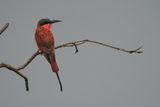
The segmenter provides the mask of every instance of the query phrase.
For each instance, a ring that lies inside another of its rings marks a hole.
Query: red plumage
[[[50,31],[51,25],[52,24],[45,24],[41,25],[37,25],[36,33],[35,34],[35,38],[37,45],[39,49],[43,54],[47,60],[50,64],[53,72],[55,72],[57,76],[60,86],[61,92],[62,90],[62,86],[58,73],[59,69],[56,61],[55,54],[54,38],[52,32]]]

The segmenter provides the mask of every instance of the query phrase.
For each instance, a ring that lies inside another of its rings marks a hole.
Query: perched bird
[[[39,49],[45,57],[51,66],[52,71],[55,73],[56,73],[57,78],[60,85],[60,90],[63,91],[61,81],[58,73],[59,69],[56,61],[55,54],[55,47],[53,33],[51,32],[51,28],[53,23],[61,22],[61,20],[52,20],[45,18],[47,19],[42,19],[38,22],[35,34],[35,38],[37,45]]]

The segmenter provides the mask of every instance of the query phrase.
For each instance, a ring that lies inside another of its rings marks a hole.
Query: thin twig
[[[77,53],[78,51],[78,46],[84,44],[88,42],[88,43],[92,43],[107,47],[120,51],[122,51],[130,54],[134,53],[138,53],[139,54],[143,52],[139,50],[143,47],[140,47],[136,49],[132,50],[128,50],[121,48],[120,48],[110,45],[95,41],[86,39],[82,40],[76,41],[73,42],[70,42],[60,45],[54,48],[57,49],[67,47],[75,47],[76,51],[74,52]],[[19,71],[23,69],[29,65],[33,60],[35,57],[41,54],[42,54],[39,50],[37,51],[26,61],[27,62],[18,67],[14,67],[9,64],[4,63],[0,63],[0,68],[3,68],[4,67],[12,71],[13,71],[20,76],[25,80],[26,90],[29,91],[28,81],[27,77],[20,73]]]
[[[6,23],[0,30],[0,35],[8,28],[9,24],[10,23]]]
[[[36,51],[27,61],[27,62],[17,68],[18,72],[19,71],[22,69],[23,69],[30,64],[33,59],[38,55],[41,54],[39,51]]]

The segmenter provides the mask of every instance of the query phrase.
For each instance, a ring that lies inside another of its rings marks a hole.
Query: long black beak
[[[51,23],[54,24],[52,23],[63,22],[60,20],[52,20]]]

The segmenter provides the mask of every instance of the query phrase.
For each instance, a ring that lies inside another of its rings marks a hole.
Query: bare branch
[[[88,43],[92,43],[107,47],[120,51],[126,52],[130,54],[134,53],[138,53],[138,54],[142,53],[142,51],[138,51],[142,48],[142,46],[136,49],[132,50],[128,50],[121,48],[120,48],[110,45],[95,41],[86,39],[82,40],[72,42],[66,43],[62,45],[57,46],[55,49],[65,47],[75,47],[76,51],[75,53],[79,52],[78,51],[78,50],[77,46],[80,45],[84,44],[88,42]]]
[[[28,78],[19,72],[19,71],[23,69],[30,64],[35,57],[40,54],[42,53],[38,51],[36,51],[27,61],[27,62],[22,65],[18,67],[14,67],[9,64],[4,63],[0,63],[0,68],[3,68],[4,67],[14,72],[24,79],[25,81],[26,91],[29,91]]]
[[[76,41],[73,42],[70,42],[60,45],[54,48],[57,49],[67,47],[75,47],[75,55],[78,51],[78,46],[84,44],[88,42],[88,43],[92,43],[107,47],[120,51],[125,52],[130,54],[134,53],[138,53],[139,54],[143,52],[139,50],[143,47],[142,46],[136,49],[132,50],[128,50],[121,48],[120,48],[110,45],[95,41],[86,39],[82,40]],[[20,73],[19,71],[23,69],[29,65],[33,60],[35,57],[41,54],[42,54],[39,50],[35,52],[24,64],[18,67],[14,67],[9,64],[4,63],[0,63],[0,68],[3,68],[4,67],[12,71],[13,71],[25,80],[26,90],[27,91],[29,91],[28,81],[27,77]]]
[[[6,23],[0,30],[0,35],[8,28],[9,24],[10,23]]]
[[[4,67],[10,70],[11,71],[15,72],[17,74],[25,80],[26,91],[29,91],[28,80],[28,78],[19,72],[17,68],[14,67],[9,64],[4,63],[0,63],[0,68],[3,68]]]

